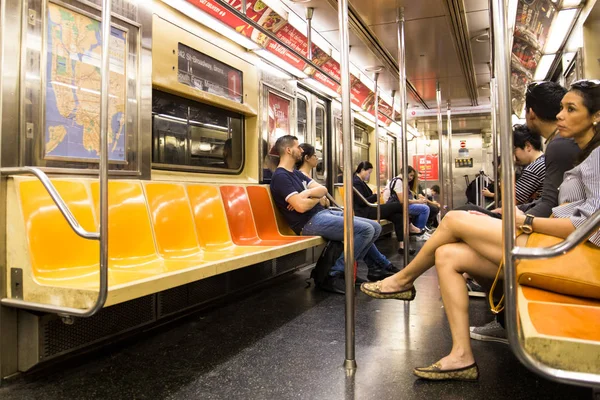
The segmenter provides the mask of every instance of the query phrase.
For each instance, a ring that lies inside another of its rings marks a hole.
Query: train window
[[[307,101],[302,98],[297,98],[297,135],[299,143],[304,143],[306,138],[308,121],[307,118],[308,113],[307,106]]]
[[[160,168],[203,171],[201,170],[238,174],[241,170],[243,163],[243,116],[239,114],[154,90],[153,95],[153,166]]]
[[[358,164],[359,162],[369,160],[369,148],[368,137],[369,133],[367,130],[367,128],[355,122],[354,127],[354,139],[353,154],[354,164]]]
[[[318,105],[315,111],[315,146],[316,154],[319,160],[316,169],[316,179],[325,179],[325,162],[324,157],[325,151],[324,147],[325,139],[325,111],[324,106]]]

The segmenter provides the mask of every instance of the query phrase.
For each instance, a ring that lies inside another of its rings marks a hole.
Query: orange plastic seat
[[[33,279],[40,284],[61,287],[98,287],[99,281],[99,242],[79,237],[71,228],[41,183],[35,179],[19,183],[19,194],[29,248]],[[84,183],[64,180],[52,180],[53,184],[75,217],[83,228],[91,232],[97,231],[91,199]]]
[[[279,240],[281,239],[291,241],[305,240],[306,237],[287,235],[289,236],[282,235],[279,230],[275,216],[275,211],[270,194],[266,187],[260,186],[249,186],[246,188],[259,238],[270,240]]]
[[[234,243],[240,245],[275,246],[279,246],[293,242],[297,242],[297,238],[267,239],[261,239],[258,234],[247,193],[245,188],[237,186],[221,186],[221,193],[231,235]]]
[[[204,256],[206,260],[221,260],[227,257],[244,255],[261,250],[261,247],[253,246],[239,246],[233,242],[230,234],[228,222],[219,190],[217,187],[206,185],[188,185],[187,191],[192,210],[196,232],[200,246],[204,251]]]
[[[167,272],[167,268],[157,254],[145,197],[140,182],[116,181],[110,181],[108,187],[108,214],[109,276],[112,272],[116,283],[123,283]],[[97,215],[99,215],[99,185],[96,181],[91,184],[93,198]]]

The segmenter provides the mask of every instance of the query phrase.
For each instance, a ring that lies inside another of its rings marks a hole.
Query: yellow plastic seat
[[[145,197],[140,182],[116,181],[110,181],[108,193],[109,224],[108,228],[109,262],[109,275],[113,275],[115,284],[120,284],[167,272],[168,270],[165,264],[158,256],[155,246]],[[99,215],[99,185],[96,181],[90,185],[97,215]]]
[[[80,237],[72,230],[44,187],[38,180],[26,180],[19,183],[19,194],[29,248],[33,280],[43,285],[62,287],[79,287],[88,288],[98,287],[99,281],[99,241],[88,240]],[[84,183],[80,181],[51,180],[55,187],[75,217],[84,229],[92,232],[97,230],[97,224],[94,217],[91,199]]]
[[[195,229],[190,205],[184,185],[168,183],[145,183],[144,186],[148,202],[151,219],[155,235],[158,252],[163,258],[170,260],[186,260],[202,262],[202,251],[199,245]]]

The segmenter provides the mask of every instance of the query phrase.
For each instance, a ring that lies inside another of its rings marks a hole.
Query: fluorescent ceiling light
[[[563,0],[562,5],[561,4],[562,9],[570,8],[574,7],[578,7],[582,2],[582,0]]]
[[[278,77],[284,79],[292,79],[292,76],[291,76],[285,72],[266,61],[260,58],[257,64],[258,68],[270,74]]]
[[[544,53],[548,54],[551,53],[556,53],[566,38],[567,33],[570,28],[578,10],[576,9],[560,10],[557,16],[551,26],[549,36],[545,46]]]
[[[319,82],[311,78],[307,78],[309,79],[304,79],[302,82],[311,88],[327,95],[331,97],[336,98],[340,97],[340,95],[336,92],[330,89]]]
[[[294,67],[290,65],[280,58],[267,50],[262,49],[254,51],[256,54],[282,69],[288,72],[296,77],[303,79],[309,77],[305,73]]]
[[[537,68],[535,72],[534,79],[536,81],[540,81],[545,79],[547,74],[556,56],[555,54],[547,54],[542,56],[538,64]]]
[[[164,0],[164,2],[170,6],[218,33],[242,46],[249,50],[253,50],[260,49],[261,47],[248,38],[238,33],[238,32],[202,11],[186,1],[182,0]],[[205,35],[200,32],[192,32],[201,38]]]

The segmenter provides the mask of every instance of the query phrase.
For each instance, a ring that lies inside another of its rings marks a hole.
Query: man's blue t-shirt
[[[308,188],[309,184],[312,180],[298,170],[288,171],[284,168],[278,167],[273,174],[270,184],[271,192],[275,203],[293,231],[299,235],[305,225],[314,215],[323,210],[323,207],[319,204],[315,205],[312,209],[304,213],[300,213],[294,210],[291,211],[287,208],[289,204],[287,201],[292,195],[300,193]]]

